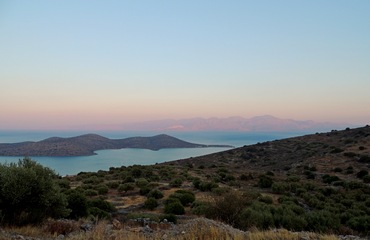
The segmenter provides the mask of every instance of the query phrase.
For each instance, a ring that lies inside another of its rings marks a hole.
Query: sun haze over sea
[[[181,119],[241,116],[247,118],[268,114],[282,119],[311,120],[322,122],[343,122],[358,125],[369,124],[370,86],[370,1],[363,0],[355,1],[334,0],[324,1],[192,1],[46,1],[5,0],[0,3],[0,129],[62,130],[87,128],[96,129],[111,129],[128,123],[169,119]]]

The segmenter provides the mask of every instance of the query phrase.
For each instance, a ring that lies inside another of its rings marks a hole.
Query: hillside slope
[[[357,169],[367,168],[367,166],[370,162],[370,126],[360,128],[350,129],[339,131],[334,130],[327,133],[319,133],[297,137],[265,142],[233,149],[222,152],[194,158],[174,162],[177,164],[184,165],[192,165],[196,167],[201,165],[205,166],[217,165],[221,164],[229,167],[237,172],[254,172],[259,172],[272,171],[277,174],[304,174],[303,166],[315,166],[318,172],[326,173],[330,173],[336,168],[340,168],[344,169],[350,167]],[[349,178],[343,171],[335,173],[345,178]]]

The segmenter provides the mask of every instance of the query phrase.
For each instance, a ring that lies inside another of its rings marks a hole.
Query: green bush
[[[176,199],[172,199],[174,200],[167,201],[165,204],[164,212],[167,214],[171,214],[180,215],[184,214],[185,212],[184,206],[181,204],[180,200]]]
[[[274,227],[274,219],[269,209],[265,204],[261,203],[257,204],[258,203],[254,203],[251,207],[244,208],[238,217],[238,226],[243,229],[248,229],[251,227],[256,227],[260,229],[267,229],[271,227]]]
[[[364,163],[370,163],[370,156],[368,155],[364,155],[359,158],[359,162]]]
[[[199,190],[204,192],[207,191],[213,191],[211,190],[218,187],[218,184],[213,182],[201,182],[199,185]]]
[[[139,191],[140,195],[147,195],[151,190],[151,188],[147,186],[142,186],[144,187],[141,187]]]
[[[89,201],[88,199],[87,204],[90,212],[90,208],[97,208],[105,212],[113,212],[115,211],[115,207],[111,204],[113,203],[108,202],[101,198],[95,198],[90,200]]]
[[[199,188],[201,181],[199,178],[194,178],[192,182],[192,183],[194,187],[194,188],[199,189]]]
[[[181,178],[176,178],[172,180],[169,184],[171,187],[180,187],[182,185],[183,181]]]
[[[196,215],[212,216],[211,215],[212,207],[210,203],[209,202],[199,201],[194,201],[192,205],[192,213]]]
[[[106,185],[101,185],[97,187],[97,190],[99,195],[103,195],[108,193],[109,189]]]
[[[335,181],[339,181],[340,179],[339,177],[335,176],[331,176],[327,174],[323,175],[325,176],[322,176],[323,183],[325,183],[330,184]]]
[[[141,178],[136,181],[136,185],[140,188],[147,186],[149,183],[145,178]]]
[[[156,199],[160,199],[163,198],[164,195],[163,194],[159,189],[154,189],[150,191],[147,196],[148,198],[152,197]]]
[[[267,204],[272,204],[273,202],[273,200],[271,196],[265,195],[261,195],[263,196],[259,197],[259,201]]]
[[[366,234],[369,234],[370,232],[370,216],[360,216],[358,217],[354,217],[348,220],[347,225],[353,229],[357,230],[358,231],[362,232]]]
[[[110,218],[110,217],[109,213],[96,207],[92,207],[90,208],[89,209],[89,214],[93,216],[98,218],[99,219],[106,219]]]
[[[4,223],[20,225],[31,223],[38,223],[47,218],[48,217],[63,217],[68,216],[69,212],[66,205],[68,204],[66,195],[62,194],[59,186],[56,182],[57,176],[51,169],[44,167],[28,158],[25,158],[17,163],[5,164],[0,164],[0,217]]]
[[[97,176],[92,176],[88,178],[81,181],[85,184],[99,184],[101,182],[101,178],[100,180]]]
[[[259,178],[258,186],[261,188],[269,188],[271,187],[273,183],[273,179],[270,177],[266,175],[261,175]]]
[[[340,224],[340,217],[328,211],[324,210],[319,210],[321,211],[312,211],[307,213],[305,218],[307,222],[307,229],[311,231],[322,232],[326,232],[329,230],[335,230],[339,228]]]
[[[209,209],[208,216],[214,219],[218,219],[223,221],[231,225],[235,226],[236,221],[237,223],[238,216],[245,207],[250,204],[253,200],[257,198],[258,196],[251,193],[242,193],[234,191],[230,191],[223,196],[218,197],[214,199],[211,209]]]
[[[98,194],[99,193],[95,190],[91,189],[88,189],[84,191],[84,194],[87,196],[97,196]]]
[[[88,209],[87,200],[86,196],[82,193],[78,191],[74,190],[73,190],[69,192],[67,197],[68,203],[68,207],[71,211],[69,215],[70,218],[74,219],[78,219],[82,217],[86,217],[88,214]]]
[[[135,188],[135,184],[130,182],[126,182],[128,183],[120,184],[119,186],[117,190],[119,191],[117,192],[126,192],[132,190],[136,189]]]
[[[117,189],[119,185],[119,182],[115,181],[113,182],[111,182],[107,183],[107,186],[112,189]]]
[[[186,206],[194,202],[195,201],[195,197],[194,193],[186,190],[179,190],[169,196],[169,198],[175,198],[179,199],[182,205],[185,206]]]
[[[368,175],[368,171],[366,170],[363,170],[359,171],[356,175],[356,177],[361,179],[365,176]]]
[[[144,203],[144,208],[151,210],[155,209],[158,205],[158,203],[156,199],[151,197],[147,199]]]
[[[274,183],[273,183],[271,187],[273,192],[275,193],[282,194],[286,192],[290,191],[290,185],[289,183],[281,182],[276,182]]]
[[[364,183],[370,183],[370,175],[365,175],[362,179]]]

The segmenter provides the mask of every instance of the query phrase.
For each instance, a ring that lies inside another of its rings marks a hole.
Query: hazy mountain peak
[[[262,115],[249,118],[245,118],[240,116],[233,116],[225,118],[219,118],[215,117],[209,118],[198,118],[182,119],[176,120],[172,119],[149,121],[138,123],[125,124],[122,130],[129,130],[164,131],[261,131],[265,132],[288,131],[329,131],[338,128],[344,128],[350,126],[347,124],[325,123],[316,122],[311,120],[303,120],[283,119],[270,115]]]

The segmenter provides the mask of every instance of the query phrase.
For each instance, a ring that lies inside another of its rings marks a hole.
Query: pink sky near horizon
[[[263,115],[272,115],[279,118],[365,125],[370,123],[370,32],[369,1],[324,1],[315,0],[306,2],[286,1],[282,2],[270,1],[237,1],[230,3],[219,1],[154,2],[150,1],[132,2],[119,1],[105,2],[98,1],[78,2],[68,0],[63,2],[12,0],[0,1],[0,130],[15,129],[70,129],[89,128],[93,129],[115,128],[125,123],[165,119],[203,118],[240,116],[247,118]]]

